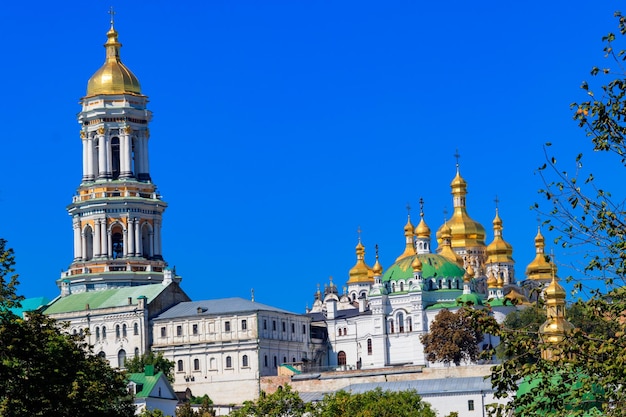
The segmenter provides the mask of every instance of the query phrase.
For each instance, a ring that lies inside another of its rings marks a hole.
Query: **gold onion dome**
[[[414,227],[411,221],[409,213],[407,222],[404,227],[404,231],[405,241],[406,242],[404,252],[397,258],[395,262],[397,262],[402,259],[415,254],[414,243]]]
[[[446,221],[440,229],[441,233],[441,241],[438,248],[437,252],[441,255],[460,266],[464,265],[463,259],[452,249],[450,241],[451,241],[451,230]]]
[[[138,79],[121,61],[119,52],[122,44],[118,42],[118,34],[113,25],[113,21],[111,21],[111,26],[107,34],[107,41],[104,45],[106,52],[106,56],[105,63],[92,76],[88,81],[87,92],[87,96],[92,96],[102,94],[141,94],[141,87]]]
[[[464,282],[470,282],[473,277],[475,272],[471,265],[470,264],[467,268],[463,278],[464,278]]]
[[[421,218],[419,223],[416,227],[415,230],[415,234],[417,238],[430,238],[431,234],[431,230],[425,222],[423,212],[419,214]]]
[[[512,246],[502,238],[502,232],[503,228],[502,221],[496,207],[496,214],[493,222],[494,240],[488,245],[486,250],[487,258],[487,263],[513,262],[512,256],[513,250]]]
[[[526,275],[527,279],[546,281],[546,282],[551,279],[553,275],[556,275],[557,271],[556,265],[552,262],[546,260],[545,250],[545,240],[539,228],[535,240],[536,257],[526,268]]]
[[[348,283],[363,282],[368,282],[372,280],[370,280],[371,268],[364,262],[365,249],[361,242],[360,243],[360,239],[356,247],[357,262],[349,272],[349,278]]]
[[[451,230],[451,244],[453,248],[462,247],[485,246],[485,230],[483,226],[471,218],[467,212],[465,198],[467,194],[467,182],[461,177],[459,168],[457,164],[457,173],[451,184],[454,206],[454,213],[447,223]],[[441,226],[436,234],[438,243],[441,243],[442,238],[441,234],[443,226]]]
[[[374,265],[371,270],[374,276],[382,276],[383,272],[383,268],[379,261],[378,245],[377,243],[375,247],[376,251],[376,261]]]
[[[422,270],[422,263],[418,256],[416,254],[411,264],[411,266],[414,272],[421,272]]]
[[[496,288],[498,282],[493,273],[494,272],[490,272],[487,281],[487,288]]]

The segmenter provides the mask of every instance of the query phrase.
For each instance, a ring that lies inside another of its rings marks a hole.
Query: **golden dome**
[[[510,300],[514,303],[519,305],[520,304],[529,304],[529,302],[528,298],[517,291],[513,288],[506,294],[505,298]]]
[[[420,221],[418,225],[415,229],[415,234],[417,238],[427,238],[429,239],[431,235],[431,230],[426,223],[424,219],[423,213],[420,213],[420,217],[421,217]]]
[[[371,268],[364,262],[365,249],[361,242],[359,241],[356,247],[357,262],[349,272],[349,277],[348,284],[352,283],[361,282],[368,282],[372,281],[370,277],[371,277]]]
[[[462,267],[463,267],[464,263],[462,258],[452,249],[450,241],[451,241],[451,230],[446,221],[440,229],[441,233],[441,241],[438,247],[437,252],[446,258]]]
[[[405,245],[405,249],[403,253],[397,258],[395,262],[397,262],[402,259],[406,257],[411,256],[415,254],[414,241],[414,227],[411,222],[410,215],[408,215],[408,219],[406,224],[404,227]]]
[[[494,275],[493,272],[490,272],[487,281],[487,288],[496,288],[497,286],[497,280]]]
[[[493,263],[513,263],[512,255],[513,249],[511,245],[502,238],[502,232],[503,228],[501,219],[499,216],[498,210],[496,207],[496,214],[493,221],[494,239],[487,247],[486,251],[488,264]]]
[[[550,283],[544,290],[544,295],[546,300],[552,300],[557,301],[566,299],[566,292],[562,286],[558,283],[556,277],[553,277]]]
[[[421,272],[422,270],[422,263],[418,256],[415,256],[411,266],[414,272]]]
[[[544,238],[541,233],[539,228],[535,240],[536,255],[534,260],[526,267],[526,275],[528,279],[537,280],[546,282],[551,279],[553,275],[556,275],[557,271],[556,265],[552,262],[546,260],[546,256],[544,250],[545,247]]]
[[[463,248],[479,246],[485,246],[485,230],[483,226],[471,218],[467,212],[465,199],[467,192],[467,183],[461,176],[457,164],[457,173],[451,184],[454,208],[454,212],[451,218],[447,222],[451,230],[451,246],[454,248]],[[441,226],[436,234],[439,245],[442,239],[441,233],[443,226]]]
[[[92,96],[102,94],[141,94],[141,89],[139,81],[135,75],[121,62],[119,51],[122,45],[118,41],[118,34],[115,30],[112,21],[110,29],[107,33],[107,42],[103,45],[106,49],[106,57],[105,62],[100,69],[97,70],[88,81],[87,92],[87,96]]]

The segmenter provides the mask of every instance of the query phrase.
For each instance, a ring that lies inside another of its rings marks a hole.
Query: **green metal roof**
[[[147,375],[144,373],[131,373],[127,375],[129,381],[133,382],[138,385],[140,385],[142,389],[135,394],[135,397],[140,398],[145,398],[149,397],[154,388],[163,374],[163,372],[159,372],[155,375]]]
[[[161,284],[152,284],[148,285],[144,285],[112,289],[82,292],[73,294],[63,297],[59,297],[48,306],[44,311],[45,314],[56,314],[87,310],[85,306],[89,305],[89,309],[98,309],[124,306],[129,304],[128,299],[132,297],[132,304],[137,304],[137,298],[141,296],[146,296],[148,304],[156,297],[167,287]]]
[[[434,277],[439,278],[452,278],[457,277],[462,278],[464,275],[464,271],[460,266],[441,255],[428,253],[430,254],[420,254],[406,257],[393,264],[390,268],[385,271],[382,278],[383,282],[402,280],[408,280],[413,278],[413,270],[411,266],[415,256],[422,262],[422,277],[426,279]]]
[[[11,312],[20,317],[22,317],[25,312],[35,311],[42,307],[46,306],[50,301],[47,297],[35,297],[31,298],[28,298],[21,301],[21,308],[10,308]]]

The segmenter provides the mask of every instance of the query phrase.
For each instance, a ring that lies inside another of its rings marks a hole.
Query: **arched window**
[[[404,291],[404,282],[400,282],[400,290],[401,292]]]
[[[283,363],[282,361],[283,365],[285,363],[287,363],[287,358],[285,357],[283,357]]]
[[[249,366],[248,363],[248,357],[247,355],[243,355],[242,360],[242,365],[243,367],[247,367]]]
[[[120,337],[120,326],[118,325],[116,325],[115,329],[116,339],[119,339]]]
[[[127,326],[128,325],[124,324],[122,326],[122,337],[126,338],[127,336]]]
[[[137,357],[139,356],[139,348],[136,347],[134,350],[134,356]]]
[[[112,179],[118,179],[120,174],[120,141],[118,137],[113,137],[111,140],[111,159]]]
[[[142,256],[147,259],[151,259],[153,257],[152,238],[153,234],[152,229],[149,223],[144,223],[141,229],[142,254]]]
[[[87,225],[84,229],[83,233],[84,243],[83,241],[84,247],[84,251],[85,261],[93,259],[94,254],[93,253],[93,231],[90,225]]]
[[[373,351],[372,339],[370,338],[368,339],[367,340],[367,351],[368,355],[372,355]]]
[[[275,355],[273,358],[273,364],[274,368],[277,368],[277,358]]]
[[[183,372],[184,368],[183,366],[183,362],[182,360],[178,360],[177,363],[177,371],[179,372]]]
[[[133,331],[134,335],[139,335],[139,327],[138,323],[134,323],[134,324],[133,328],[134,327]]]
[[[231,356],[227,356],[226,359],[226,368],[232,368],[232,360]]]
[[[388,321],[389,325],[389,331],[390,333],[394,333],[394,323],[393,319],[391,319]]]
[[[121,349],[118,353],[118,366],[119,368],[123,368],[125,364],[126,354],[125,350],[123,349]]]
[[[395,292],[395,283],[393,283],[391,284],[392,288],[392,292],[391,290],[392,293]]]
[[[104,351],[100,351],[97,356],[102,358],[106,358],[106,353]]]
[[[99,340],[100,338],[100,329],[101,328],[97,327],[95,329],[95,334],[96,340]]]
[[[404,315],[401,311],[397,316],[397,320],[398,324],[399,332],[402,333],[404,332]]]
[[[346,354],[344,351],[340,351],[337,355],[337,361],[339,366],[343,366],[346,365],[347,361],[346,360]]]
[[[341,336],[342,336],[342,330],[340,327],[338,330],[338,335]]]
[[[111,229],[112,252],[112,257],[115,259],[122,258],[124,255],[124,248],[123,229],[120,224],[115,224]]]
[[[199,359],[194,359],[194,370],[196,371],[200,370],[200,363]]]
[[[407,324],[408,332],[412,332],[413,331],[412,326],[412,319],[411,317],[407,317],[406,322]]]
[[[103,326],[102,329],[102,338],[103,340],[106,339],[106,326]]]
[[[266,355],[264,355],[264,367],[268,367],[268,356]]]

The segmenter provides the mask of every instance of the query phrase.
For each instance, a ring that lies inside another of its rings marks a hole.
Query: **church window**
[[[241,330],[247,330],[247,321],[248,320],[245,319],[241,320]]]
[[[126,338],[127,336],[127,326],[128,325],[124,324],[122,326],[122,337]]]
[[[274,368],[277,368],[277,358],[275,355],[273,358],[273,364]]]
[[[198,326],[197,324],[193,324],[192,327],[192,333],[193,335],[197,335],[198,333]]]
[[[102,358],[106,358],[106,353],[104,351],[100,351],[97,356]]]
[[[282,361],[283,364],[287,363],[287,358],[285,357],[283,357],[283,363]]]
[[[265,318],[263,321],[263,330],[267,330],[267,321]]]
[[[97,327],[96,326],[95,331],[96,340],[99,340],[100,338],[100,329],[101,328]]]
[[[295,323],[291,323],[291,332],[294,333],[295,333]]]
[[[176,335],[178,336],[182,336],[183,332],[182,327],[181,325],[177,325],[176,328]]]
[[[294,357],[292,357],[292,363],[295,363],[296,362],[296,358]]]
[[[367,340],[367,351],[368,355],[372,355],[373,354],[373,350],[372,339],[370,338],[368,339]]]
[[[338,331],[338,336],[342,336],[342,328],[339,328]]]
[[[393,319],[391,319],[388,321],[389,325],[389,331],[390,333],[394,333],[394,323]]]
[[[282,324],[282,332],[285,332],[286,330],[286,324],[284,321],[280,324]]]
[[[412,326],[412,321],[411,317],[407,317],[406,323],[407,321],[408,332],[412,332],[413,331]]]
[[[120,174],[120,141],[118,137],[113,137],[111,140],[111,158],[112,179],[118,179]]]
[[[120,337],[120,326],[118,325],[116,325],[115,330],[116,335],[116,339],[119,339]]]
[[[118,353],[118,367],[120,368],[124,368],[125,365],[126,353],[124,349],[121,349]]]
[[[402,333],[404,332],[404,317],[403,313],[399,312],[397,316],[397,320],[398,324],[399,332]]]
[[[402,282],[400,282],[400,290],[401,292],[404,291],[404,283]]]
[[[73,329],[73,333],[72,331],[73,335],[77,335],[77,330],[75,329]]]
[[[276,331],[276,322],[274,319],[272,322],[272,330],[275,331]]]
[[[115,260],[124,256],[124,252],[123,231],[121,226],[117,225],[111,229],[112,249],[113,252],[112,255]]]
[[[152,236],[152,232],[151,227],[148,223],[144,223],[141,229],[142,255],[145,259],[150,259],[153,257],[151,241]]]
[[[103,326],[102,329],[102,338],[103,340],[106,339],[106,326]]]
[[[135,347],[134,352],[134,357],[138,357],[139,355],[139,348]]]
[[[93,232],[91,226],[87,225],[89,226],[86,226],[83,233],[84,241],[84,251],[85,259],[83,260],[91,260],[93,257]]]
[[[225,326],[225,330],[226,332],[230,332],[231,330],[230,321],[226,321],[224,324]]]
[[[337,357],[337,361],[339,366],[345,366],[347,362],[346,357],[346,353],[343,351],[339,351]]]
[[[160,328],[160,333],[161,337],[166,337],[166,327],[164,326]]]
[[[199,359],[194,359],[194,369],[195,371],[199,371],[200,369],[200,363]]]
[[[135,336],[139,335],[139,327],[138,323],[134,323],[133,329],[133,333]]]
[[[474,401],[472,400],[468,400],[468,409],[469,411],[473,411],[474,409]]]
[[[395,283],[390,284],[392,285],[392,292],[395,292]]]
[[[268,356],[266,355],[264,355],[264,366],[267,367],[268,367]]]
[[[451,281],[452,280],[448,280],[447,283],[448,288],[450,289],[452,288]]]
[[[348,334],[347,333],[348,329],[346,328],[344,328],[343,331],[344,336]]]
[[[302,326],[302,334],[306,334],[306,326],[304,323]]]
[[[178,372],[182,372],[184,371],[183,362],[182,360],[178,360],[177,363],[177,370]]]
[[[226,368],[232,368],[232,358],[231,356],[227,356],[226,359]]]
[[[248,357],[247,355],[243,355],[242,360],[242,367],[247,367],[249,366],[248,361]]]

